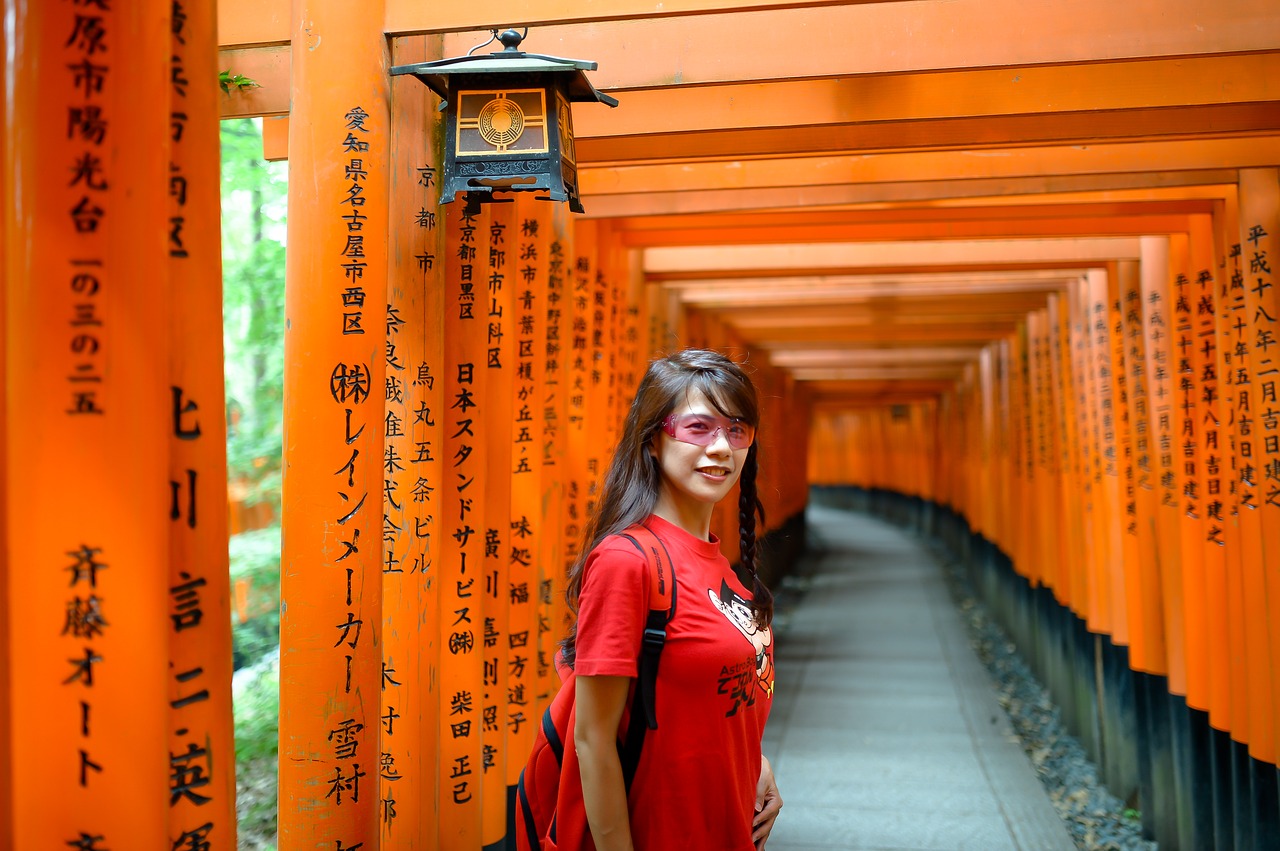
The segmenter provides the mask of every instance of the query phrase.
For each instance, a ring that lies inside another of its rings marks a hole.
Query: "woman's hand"
[[[770,763],[762,755],[761,772],[758,781],[752,839],[758,851],[763,851],[775,821],[783,804]]]

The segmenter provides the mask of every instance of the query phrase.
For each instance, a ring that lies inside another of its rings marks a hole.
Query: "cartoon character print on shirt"
[[[751,706],[755,703],[757,687],[770,697],[774,689],[774,673],[772,660],[768,650],[772,642],[772,632],[770,627],[758,628],[749,603],[729,587],[726,581],[722,579],[720,590],[708,589],[708,595],[711,602],[743,635],[753,647],[754,655],[735,665],[724,665],[720,675],[718,693],[728,695],[733,702],[725,716],[732,716],[743,706]]]

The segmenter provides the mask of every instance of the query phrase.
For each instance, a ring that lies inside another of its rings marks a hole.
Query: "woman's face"
[[[677,440],[662,429],[655,438],[650,450],[659,463],[661,474],[659,502],[668,501],[684,513],[702,506],[708,508],[725,497],[737,481],[750,448],[733,449],[723,431],[718,432],[709,445],[702,446]],[[692,390],[672,412],[677,418],[689,414],[701,414],[717,420],[723,417],[700,390]]]

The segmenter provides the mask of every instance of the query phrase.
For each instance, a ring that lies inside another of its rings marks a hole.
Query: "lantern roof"
[[[568,100],[575,102],[600,102],[615,108],[619,103],[616,99],[594,88],[583,72],[597,69],[597,62],[586,60],[577,60],[523,52],[517,49],[524,36],[513,30],[508,30],[496,37],[505,45],[503,50],[488,54],[464,56],[391,67],[390,75],[412,74],[442,98],[448,100],[450,77],[457,75],[570,74],[568,82]]]

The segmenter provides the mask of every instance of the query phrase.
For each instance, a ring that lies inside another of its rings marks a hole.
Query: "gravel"
[[[1156,851],[1158,844],[1142,838],[1140,816],[1107,790],[1080,743],[1064,729],[1058,710],[1046,689],[1038,682],[1012,642],[975,595],[959,564],[943,559],[945,577],[955,603],[968,630],[971,644],[992,677],[998,700],[1006,712],[1052,802],[1078,848],[1093,851]]]

